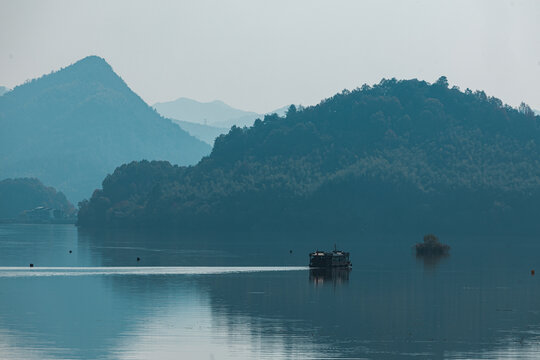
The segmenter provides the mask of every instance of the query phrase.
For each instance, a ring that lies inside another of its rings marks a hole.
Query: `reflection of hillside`
[[[253,340],[277,331],[289,333],[292,338],[296,334],[310,334],[321,347],[320,352],[341,356],[379,358],[401,358],[403,354],[417,353],[420,358],[443,358],[447,352],[479,354],[484,351],[505,353],[501,349],[514,345],[505,343],[508,333],[520,332],[524,336],[533,340],[534,336],[525,332],[532,327],[538,328],[540,324],[537,299],[540,293],[537,287],[524,286],[513,290],[489,285],[485,288],[486,279],[481,275],[474,275],[469,278],[456,279],[453,274],[443,274],[436,279],[425,278],[421,273],[383,273],[355,272],[354,281],[349,281],[348,286],[305,286],[305,274],[246,274],[241,277],[201,278],[201,284],[208,289],[215,318],[229,322],[232,329],[239,316],[251,318]],[[507,278],[501,282],[507,284]]]
[[[305,235],[299,239],[297,235],[254,234],[249,232],[241,233],[179,233],[168,231],[128,231],[130,230],[93,232],[79,230],[78,235],[79,243],[86,244],[96,258],[101,259],[103,266],[237,266],[306,266],[309,260],[306,255],[312,250],[309,241],[312,237]],[[137,257],[141,258],[140,263],[135,262]]]
[[[108,353],[108,341],[132,326],[134,320],[128,315],[131,311],[125,302],[109,293],[102,278],[88,277],[84,278],[50,278],[0,279],[0,283],[7,292],[0,297],[0,327],[19,335],[11,338],[16,347],[42,349],[42,353],[47,353],[47,358],[59,356],[59,352],[66,358],[99,358]],[[117,321],[111,322],[106,320],[112,318]]]
[[[485,353],[498,358],[508,358],[531,354],[540,328],[540,288],[528,272],[514,271],[518,264],[535,260],[535,252],[490,239],[490,247],[465,239],[460,247],[458,242],[451,257],[438,265],[438,270],[426,276],[410,255],[410,241],[357,241],[344,244],[356,263],[354,273],[322,273],[305,271],[192,276],[96,276],[73,278],[0,279],[0,334],[11,334],[0,342],[0,351],[13,347],[41,349],[40,357],[88,358],[150,357],[165,354],[162,358],[173,358],[179,353],[198,348],[202,359],[212,352],[216,358],[283,358],[336,357],[381,359],[406,357],[413,353],[419,358],[443,358],[447,357],[480,358]],[[57,242],[38,263],[50,258],[48,265],[54,265],[53,256],[62,259],[70,248],[87,265],[133,265],[134,256],[142,254],[143,265],[306,265],[308,251],[317,246],[324,246],[325,239],[312,237],[307,241],[297,235],[281,236],[266,234],[258,238],[234,236],[180,238],[168,235],[119,234],[100,237],[79,234],[78,248],[73,247],[73,240],[48,227],[52,232],[39,232],[47,245]],[[29,243],[25,242],[20,251],[25,254]],[[532,249],[538,249],[536,242],[526,244]],[[293,243],[294,238],[307,242]]]
[[[258,342],[284,335],[290,338],[292,348],[299,334],[308,334],[318,346],[320,352],[334,355],[338,353],[375,358],[388,358],[388,350],[397,354],[425,352],[427,358],[441,358],[448,352],[476,354],[480,351],[479,344],[484,344],[484,351],[496,351],[506,346],[502,334],[540,325],[540,315],[536,299],[540,294],[540,290],[515,280],[505,267],[487,273],[477,270],[478,254],[471,263],[462,263],[461,273],[441,271],[426,279],[421,272],[412,271],[415,263],[406,255],[411,251],[407,241],[400,240],[403,244],[379,240],[375,242],[349,242],[344,244],[354,259],[358,259],[354,277],[347,280],[346,274],[288,273],[267,273],[196,277],[197,288],[208,295],[215,325],[227,328],[226,336],[235,337],[235,328],[249,329],[251,341]],[[306,240],[295,242],[300,237],[296,234],[292,237],[263,234],[258,238],[237,236],[182,239],[173,246],[179,251],[200,248],[199,258],[186,259],[187,253],[181,256],[174,255],[175,261],[184,261],[241,265],[264,264],[307,264],[307,253],[314,247]],[[516,247],[512,252],[506,251],[506,261],[514,258],[522,261],[523,256]],[[473,253],[487,255],[476,250],[485,248],[481,242],[476,244],[467,242],[467,248]],[[159,294],[163,285],[146,282],[146,290]],[[496,244],[491,243],[492,256],[482,261],[493,261],[498,250]],[[311,286],[322,281],[326,284],[347,284],[347,286]],[[439,258],[425,264],[428,268],[438,263],[443,266]],[[310,237],[311,243],[321,243],[324,239]],[[205,251],[219,251],[216,257],[209,256]],[[293,254],[289,254],[290,243],[295,245]],[[306,276],[313,281],[307,287]],[[102,249],[104,258],[111,255]],[[134,278],[133,287],[139,283]],[[518,316],[526,312],[529,316]]]
[[[140,351],[144,353],[163,343],[168,350],[189,348],[189,338],[203,336],[209,347],[233,350],[243,354],[279,354],[284,358],[315,352],[321,356],[386,358],[414,352],[427,354],[424,358],[443,358],[447,352],[474,356],[480,350],[478,344],[484,344],[484,351],[505,355],[507,338],[523,338],[529,345],[536,335],[526,332],[540,324],[536,301],[540,291],[522,287],[515,292],[495,286],[482,290],[478,283],[485,281],[481,276],[471,277],[468,288],[463,288],[463,281],[453,282],[449,274],[427,283],[421,273],[373,273],[357,271],[345,286],[314,286],[306,282],[307,272],[260,273],[186,277],[163,276],[147,277],[124,276],[52,279],[38,287],[38,279],[8,282],[2,278],[3,289],[19,289],[1,300],[1,308],[11,310],[1,314],[1,327],[17,331],[20,335],[18,347],[54,344],[51,350],[62,349],[62,356],[90,358],[108,357],[117,352]],[[40,294],[39,304],[33,298],[33,291]],[[28,313],[32,314],[32,322],[27,321]],[[514,343],[508,345],[520,351]]]
[[[17,349],[33,348],[40,349],[35,358],[27,355],[26,359],[49,358],[116,359],[118,354],[135,354],[137,358],[153,358],[158,353],[161,359],[176,359],[179,353],[190,353],[190,358],[207,359],[212,352],[219,359],[240,359],[260,358],[260,354],[281,354],[283,358],[290,358],[295,352],[312,358],[318,345],[312,343],[309,334],[289,336],[294,330],[289,321],[273,320],[255,323],[250,315],[222,316],[211,311],[207,289],[198,285],[199,281],[209,277],[220,279],[239,276],[234,274],[215,276],[97,276],[70,278],[0,279],[3,288],[11,290],[9,296],[0,298],[0,309],[9,309],[9,312],[0,310],[0,334],[8,334],[0,348],[8,358],[17,358]],[[40,294],[39,301],[33,296],[35,292]],[[253,334],[258,334],[258,339],[249,337]]]

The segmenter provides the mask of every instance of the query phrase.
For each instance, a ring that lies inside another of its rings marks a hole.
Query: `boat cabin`
[[[318,250],[310,254],[310,260],[309,267],[323,268],[344,267],[351,267],[352,265],[349,259],[349,252],[340,251],[335,248],[334,251],[328,252],[320,251]]]

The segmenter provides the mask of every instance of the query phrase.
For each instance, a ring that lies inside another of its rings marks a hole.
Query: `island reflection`
[[[436,269],[438,265],[446,259],[450,257],[450,255],[448,254],[432,254],[428,255],[416,254],[416,258],[417,262],[422,263],[425,270],[432,271]]]

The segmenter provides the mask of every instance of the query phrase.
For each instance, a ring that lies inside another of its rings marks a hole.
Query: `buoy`
[[[140,261],[140,259],[141,258],[137,257],[137,261]]]
[[[35,264],[31,263],[30,262],[29,267],[34,267],[34,265]]]
[[[533,270],[535,269],[531,270],[531,275],[534,276],[535,274],[535,270]]]
[[[69,250],[70,255],[72,252],[72,250]]]
[[[289,250],[289,252],[291,255],[293,251],[291,250]]]

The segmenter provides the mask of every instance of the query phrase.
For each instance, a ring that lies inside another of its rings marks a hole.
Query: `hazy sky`
[[[382,77],[417,78],[433,82],[442,74],[461,88],[482,89],[514,106],[523,101],[540,110],[540,0],[507,1],[487,0],[363,1],[317,0],[175,1],[50,1],[0,0],[0,85],[11,87],[74,62],[90,54],[103,56],[131,88],[150,104],[183,96],[205,101],[220,99],[235,107],[263,112],[292,103],[310,105],[343,89],[379,82]]]

